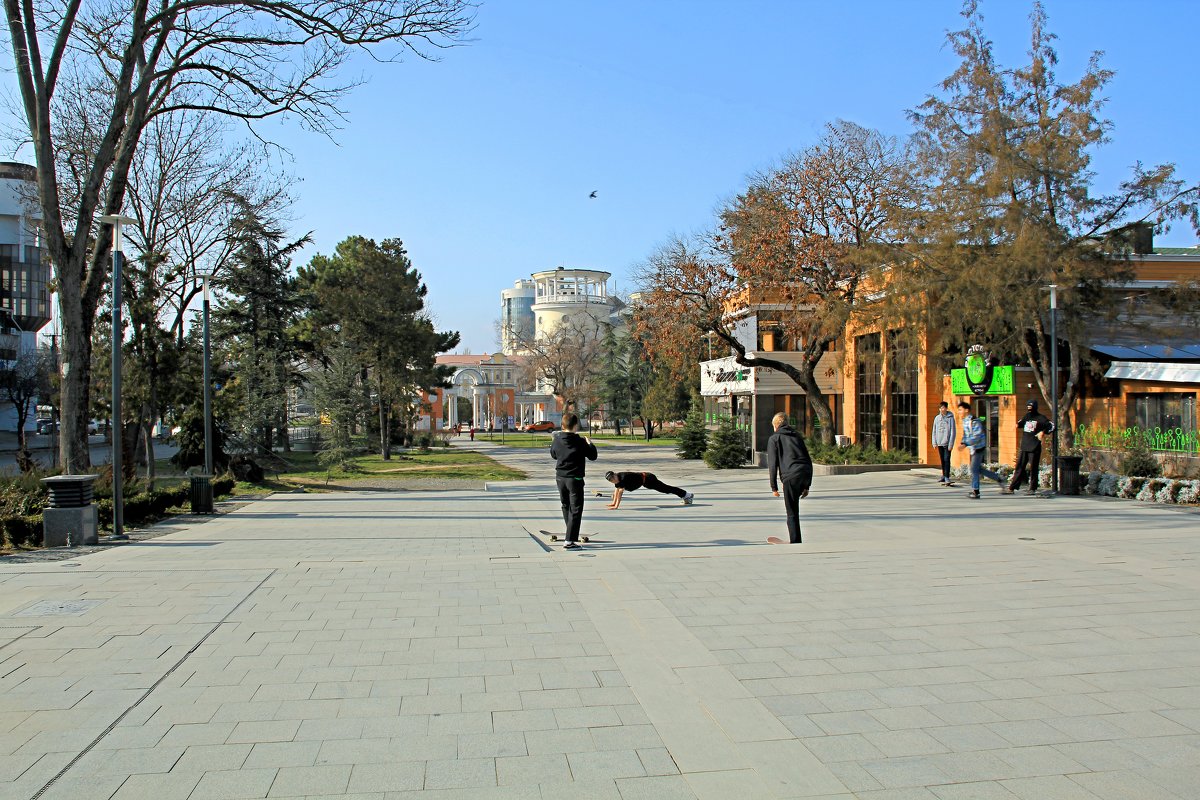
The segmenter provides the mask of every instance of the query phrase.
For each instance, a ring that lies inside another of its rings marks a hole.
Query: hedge
[[[152,491],[136,490],[124,497],[124,521],[128,524],[139,524],[167,516],[171,508],[188,506],[190,502],[190,485],[186,483],[174,487]],[[30,502],[7,504],[8,513],[0,512],[0,531],[4,542],[8,547],[29,546],[40,546],[43,535],[42,514],[23,514],[19,512],[28,505],[40,508],[39,498],[44,501],[44,492],[39,485],[36,490],[29,490]],[[111,527],[113,520],[113,503],[110,495],[96,497],[94,501],[98,511],[99,525]],[[212,480],[213,497],[227,496],[232,493],[236,485],[235,479],[229,475],[222,475]],[[132,484],[129,488],[142,489],[138,484]]]

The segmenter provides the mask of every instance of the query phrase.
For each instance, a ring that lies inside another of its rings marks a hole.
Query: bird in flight
[[[593,190],[589,195],[589,199],[596,199],[597,197],[597,191]]]

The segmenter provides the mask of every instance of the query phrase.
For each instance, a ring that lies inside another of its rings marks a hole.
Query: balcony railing
[[[561,294],[554,294],[552,295],[542,295],[535,298],[535,305],[540,304],[566,304],[575,303],[608,304],[608,297],[605,295],[591,294],[593,295]]]

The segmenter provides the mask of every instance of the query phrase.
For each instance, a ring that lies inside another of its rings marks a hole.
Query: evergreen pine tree
[[[722,419],[717,429],[710,438],[707,448],[704,453],[704,459],[710,468],[717,469],[731,469],[738,468],[745,463],[746,446],[744,433],[736,428],[732,419]]]
[[[708,433],[705,423],[703,411],[699,403],[693,402],[685,423],[684,427],[680,432],[677,453],[680,458],[687,459],[700,459],[704,457],[708,444]]]

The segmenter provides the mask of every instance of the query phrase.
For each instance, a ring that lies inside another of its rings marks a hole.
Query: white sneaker
[[[580,543],[568,541],[563,545],[563,549],[567,550],[568,549],[582,549]]]
[[[685,505],[691,505],[693,501],[694,495],[690,492],[686,492],[682,499],[682,503]]]

